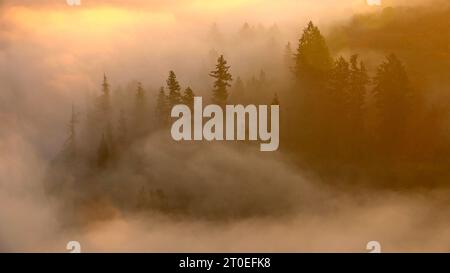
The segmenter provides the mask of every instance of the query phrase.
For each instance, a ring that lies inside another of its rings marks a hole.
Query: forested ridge
[[[146,90],[139,81],[126,91],[115,94],[105,74],[97,95],[89,97],[85,111],[81,113],[79,106],[72,106],[67,139],[61,152],[54,161],[49,173],[48,192],[64,195],[71,189],[76,188],[83,194],[71,194],[72,200],[94,200],[98,202],[113,202],[113,207],[195,214],[194,197],[172,185],[171,179],[150,176],[152,166],[146,165],[139,150],[147,138],[159,134],[166,136],[168,145],[190,145],[172,142],[169,132],[171,123],[170,110],[176,104],[183,103],[192,106],[194,96],[203,93],[205,102],[219,104],[279,104],[281,113],[280,128],[281,137],[279,153],[299,169],[311,171],[322,183],[339,187],[366,187],[415,190],[421,188],[448,187],[450,155],[448,92],[449,88],[448,75],[450,59],[448,14],[450,9],[420,11],[416,8],[388,8],[377,13],[357,16],[348,23],[334,28],[325,36],[317,25],[311,22],[302,27],[302,32],[297,41],[284,41],[285,46],[273,58],[281,62],[283,76],[270,75],[262,69],[255,69],[257,76],[247,78],[233,73],[233,63],[227,62],[226,53],[212,53],[217,64],[204,74],[212,79],[211,89],[199,91],[179,82],[175,71],[167,71],[167,81],[157,90]],[[133,174],[143,174],[144,180],[133,184],[134,190],[125,189],[129,196],[118,198],[114,192],[128,183],[114,175],[114,171],[125,168]],[[233,213],[212,209],[212,216],[246,216],[265,212],[250,206]],[[182,161],[186,153],[170,154]],[[192,149],[201,149],[210,144],[205,142]],[[177,185],[183,181],[184,176],[177,176]],[[245,23],[240,32],[250,31]],[[251,145],[230,143],[223,145]]]

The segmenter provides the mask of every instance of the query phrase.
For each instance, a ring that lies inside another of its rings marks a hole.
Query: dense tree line
[[[277,89],[277,83],[261,69],[255,76],[245,79],[238,75],[233,76],[231,67],[222,54],[217,58],[215,68],[208,74],[213,81],[210,93],[210,102],[223,106],[228,103],[237,104],[281,104],[281,150],[293,156],[301,166],[306,166],[322,174],[336,177],[357,175],[362,172],[375,179],[383,176],[384,183],[399,178],[394,175],[387,179],[384,175],[396,167],[406,172],[432,163],[449,146],[441,135],[444,118],[426,108],[420,89],[416,90],[411,82],[405,64],[394,54],[388,54],[371,76],[361,55],[333,56],[325,38],[317,26],[310,21],[299,38],[295,50],[290,42],[279,54],[284,66],[290,71],[292,77],[285,77],[289,87]],[[155,98],[150,98],[141,83],[137,84],[132,106],[123,108],[112,105],[111,90],[106,74],[101,85],[101,92],[86,115],[84,130],[89,133],[78,134],[76,130],[79,119],[78,114],[74,108],[69,122],[68,137],[64,151],[65,157],[73,159],[82,156],[98,168],[106,168],[113,165],[130,145],[156,131],[170,125],[170,109],[181,102],[192,108],[195,93],[190,86],[182,87],[174,71],[169,71],[165,85],[160,88]],[[436,134],[417,133],[418,127],[425,124]],[[250,26],[244,25],[240,35],[250,36]],[[79,142],[87,143],[87,148],[79,148]],[[82,135],[89,141],[76,141]],[[398,165],[410,165],[403,169]]]

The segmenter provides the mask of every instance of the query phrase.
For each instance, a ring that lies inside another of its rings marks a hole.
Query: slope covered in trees
[[[207,144],[194,145],[188,153],[167,152],[164,143],[151,152],[164,157],[175,158],[169,167],[178,170],[177,184],[169,178],[154,176],[152,172],[158,163],[145,164],[145,141],[163,133],[167,145],[183,145],[171,142],[168,128],[171,123],[170,110],[175,104],[184,103],[191,107],[195,94],[203,94],[205,102],[220,104],[281,104],[281,153],[298,167],[313,173],[330,185],[341,187],[360,186],[413,189],[425,187],[448,187],[450,155],[450,136],[447,129],[450,116],[441,99],[436,103],[430,102],[432,90],[446,88],[449,73],[448,64],[448,23],[444,18],[449,10],[409,10],[399,9],[386,9],[380,13],[355,17],[349,24],[335,29],[327,37],[313,21],[304,26],[296,42],[285,42],[286,46],[266,57],[276,60],[284,72],[269,74],[259,67],[255,68],[253,76],[242,76],[235,73],[235,67],[221,54],[215,54],[215,64],[204,72],[208,90],[199,90],[193,85],[181,82],[174,71],[169,71],[165,83],[157,90],[149,90],[138,82],[120,99],[114,99],[116,95],[105,74],[99,87],[98,94],[89,101],[86,113],[81,119],[75,108],[71,109],[68,130],[68,141],[56,162],[49,189],[53,191],[61,191],[65,184],[83,190],[82,198],[74,197],[78,202],[106,198],[116,205],[132,209],[196,214],[195,207],[188,204],[202,204],[198,196],[181,191],[180,182],[188,181],[192,174],[176,169],[189,161],[190,155]],[[123,186],[118,181],[124,170],[132,173],[133,181],[126,190],[135,205],[125,204],[109,187],[116,189]],[[251,215],[259,210],[250,206],[239,212],[226,211],[223,207],[211,212],[214,217]],[[240,34],[251,40],[249,26],[245,24]],[[425,33],[434,23],[441,32]],[[413,16],[408,16],[412,12],[419,12]],[[371,52],[377,52],[376,59]],[[189,207],[195,211],[186,212]],[[252,145],[247,143],[234,145]]]

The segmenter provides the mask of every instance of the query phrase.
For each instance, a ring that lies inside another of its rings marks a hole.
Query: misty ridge
[[[264,37],[273,45],[267,48],[269,58],[278,61],[267,66],[269,71],[275,68],[279,73],[273,76],[261,69],[257,77],[245,78],[232,75],[233,66],[213,48],[209,53],[211,61],[216,60],[216,64],[208,75],[213,78],[209,101],[223,107],[227,102],[244,105],[263,102],[281,106],[281,153],[300,169],[309,170],[327,184],[339,183],[341,187],[360,186],[411,190],[421,188],[445,187],[449,174],[445,164],[448,160],[450,143],[445,132],[448,116],[446,105],[429,104],[427,96],[427,71],[421,71],[415,79],[417,84],[410,79],[408,68],[402,60],[403,51],[387,54],[373,71],[368,71],[363,55],[351,54],[347,57],[332,54],[325,38],[314,22],[309,22],[296,43],[290,42],[275,52],[279,30],[275,25],[268,30],[245,23],[239,31],[240,38],[251,43]],[[157,159],[149,160],[146,155],[138,151],[139,147],[149,154],[168,152],[180,144],[171,141],[169,135],[171,122],[170,111],[174,106],[183,103],[192,109],[197,91],[188,86],[181,86],[174,71],[169,71],[166,84],[151,93],[145,90],[140,81],[126,90],[113,90],[105,74],[99,94],[89,97],[84,118],[80,118],[76,107],[72,107],[66,143],[50,171],[48,186],[53,195],[66,200],[71,197],[87,206],[91,202],[113,208],[148,211],[152,210],[217,218],[247,216],[262,214],[282,214],[297,206],[294,198],[286,198],[287,190],[275,195],[276,189],[283,189],[283,182],[272,175],[261,180],[250,177],[258,175],[252,171],[241,175],[232,170],[239,167],[233,162],[227,171],[218,164],[206,175],[186,166],[181,162],[194,160],[191,155],[174,155],[174,162],[166,164],[175,168],[172,175],[157,175],[162,168],[152,166]],[[382,20],[381,26],[387,28],[396,15],[403,16],[403,9],[386,8],[374,19],[370,15],[367,20]],[[267,187],[267,180],[271,180],[273,193],[259,195],[243,200],[238,195],[254,196],[256,188]],[[219,47],[224,40],[217,25],[213,26],[208,37]],[[184,142],[178,149],[209,149],[210,143],[196,145]],[[156,136],[167,140],[150,149],[145,149]],[[234,184],[228,191],[220,188],[226,183],[223,179],[230,179]],[[420,19],[439,21],[440,17],[419,14]],[[212,179],[215,171],[226,176],[222,179]],[[302,192],[291,185],[292,194],[300,196]],[[441,43],[434,43],[432,50],[436,53],[441,47]],[[217,186],[221,194],[209,200]],[[224,147],[232,149],[231,145],[243,145],[228,143]],[[199,163],[200,168],[209,164]],[[228,204],[237,205],[233,210]],[[244,185],[253,181],[248,188]]]
[[[318,235],[314,230],[322,228],[337,250],[346,237],[333,231],[346,229],[343,220],[352,221],[356,237],[346,249],[355,249],[358,244],[363,246],[367,235],[383,237],[394,249],[446,248],[435,238],[426,241],[428,234],[414,229],[430,222],[435,223],[440,235],[448,237],[447,224],[441,217],[450,208],[445,203],[450,172],[447,166],[450,160],[449,94],[449,8],[430,6],[384,8],[323,27],[313,21],[299,25],[295,35],[282,26],[244,23],[230,30],[217,23],[193,33],[205,38],[197,44],[189,42],[173,49],[168,66],[155,64],[151,70],[142,69],[142,63],[158,53],[136,45],[135,70],[128,64],[121,74],[123,48],[117,51],[105,48],[106,55],[117,56],[110,67],[101,67],[102,72],[88,76],[97,79],[94,85],[75,85],[86,80],[79,76],[69,79],[80,91],[74,96],[60,94],[43,103],[45,115],[34,117],[32,113],[13,109],[12,98],[22,102],[17,109],[29,108],[31,99],[19,92],[10,97],[7,92],[2,95],[2,118],[10,132],[1,132],[5,154],[15,154],[15,160],[5,164],[1,173],[10,175],[12,181],[28,181],[33,174],[38,182],[29,187],[46,209],[40,210],[43,219],[52,219],[59,240],[67,234],[78,234],[91,243],[91,249],[118,248],[116,244],[107,244],[101,236],[102,229],[112,236],[122,232],[132,239],[137,240],[153,226],[155,230],[168,229],[176,238],[167,241],[193,244],[180,238],[185,234],[198,234],[198,230],[214,230],[229,237],[244,234],[249,247],[242,243],[228,249],[272,249],[258,243],[251,233],[266,225],[270,231],[269,241],[276,245],[276,235],[299,236],[307,249],[321,250],[329,247],[328,242],[309,240],[295,232]],[[274,153],[260,153],[256,143],[250,141],[228,142],[175,142],[170,135],[170,127],[175,120],[170,117],[170,109],[181,102],[192,109],[195,96],[202,96],[204,103],[244,105],[280,105],[280,148]],[[226,244],[216,233],[205,233],[216,244],[197,246],[199,250],[221,249]],[[0,249],[14,249],[13,242],[1,237],[11,231],[0,225]],[[1,78],[15,90],[21,90],[25,84],[6,79],[6,71]],[[9,199],[3,194],[5,202],[25,211],[27,207]],[[186,246],[166,248],[156,239],[152,239],[159,249],[193,249]],[[399,241],[397,236],[410,226],[404,237],[417,245]],[[12,187],[13,196],[26,196],[24,189]],[[147,249],[143,245],[131,244],[123,247],[128,250]],[[39,157],[35,143],[49,148]],[[287,240],[281,239],[287,249],[296,249]],[[186,231],[172,227],[186,223]],[[58,87],[60,82],[54,81],[48,88]],[[26,249],[40,248],[22,243]],[[2,42],[1,47],[8,47],[8,42]],[[398,219],[398,225],[388,219]],[[423,237],[413,239],[419,232]],[[31,142],[26,134],[35,137]]]

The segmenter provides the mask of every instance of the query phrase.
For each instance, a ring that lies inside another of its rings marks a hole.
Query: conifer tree
[[[169,71],[169,76],[166,82],[167,86],[169,92],[168,97],[169,108],[171,109],[174,106],[181,103],[181,88],[179,82],[178,82],[175,74],[174,71]]]
[[[214,83],[213,94],[213,103],[223,107],[225,106],[228,98],[228,87],[231,87],[230,83],[232,80],[232,76],[229,72],[230,66],[227,66],[227,63],[222,54],[217,61],[216,69],[209,74],[209,75],[215,79]]]
[[[156,101],[155,114],[157,121],[157,123],[161,126],[163,126],[167,124],[170,116],[168,104],[168,96],[166,96],[164,89],[164,87],[161,87]]]
[[[64,148],[66,155],[70,158],[72,158],[76,156],[77,149],[76,138],[76,125],[77,125],[79,121],[78,117],[78,113],[76,112],[75,107],[76,106],[72,105],[72,110],[70,120],[68,126],[68,128],[69,134],[64,146],[66,146]]]
[[[144,136],[148,131],[149,127],[148,123],[146,119],[147,115],[147,103],[145,94],[145,90],[143,88],[141,83],[139,82],[137,86],[135,97],[135,118],[133,130],[135,136],[140,137]]]
[[[99,147],[97,151],[97,166],[103,168],[101,167],[106,167],[109,160],[110,154],[108,144],[104,134],[103,133]]]
[[[309,22],[308,26],[304,29],[303,34],[299,41],[299,43],[295,57],[294,73],[298,79],[302,81],[305,85],[314,87],[321,84],[326,79],[327,73],[331,68],[332,64],[331,56],[325,40],[320,31],[312,22]]]
[[[293,69],[294,61],[294,54],[292,50],[292,47],[290,42],[288,42],[286,46],[285,46],[283,59],[284,63],[285,66],[289,69]]]
[[[145,91],[142,86],[141,82],[138,82],[138,84],[136,92],[136,100],[135,98],[136,106],[136,110],[138,115],[144,115],[146,107],[146,104]]]
[[[108,119],[110,114],[111,107],[110,94],[110,86],[107,79],[106,74],[104,74],[104,76],[102,86],[102,92],[100,97],[99,106],[100,110],[103,114],[106,119]]]
[[[373,80],[375,85],[373,92],[380,118],[379,123],[380,134],[385,144],[391,143],[392,145],[399,144],[395,141],[399,141],[408,117],[412,110],[412,88],[407,74],[405,68],[402,63],[394,54],[388,56],[384,62],[378,67],[376,75]]]
[[[358,62],[358,55],[353,55],[350,59],[350,69],[349,86],[347,100],[348,109],[348,113],[350,121],[350,125],[354,130],[358,131],[362,131],[363,121],[363,116],[365,100],[366,91],[366,87],[369,83],[369,78],[366,71],[365,66],[363,62]]]
[[[187,105],[192,111],[194,103],[194,98],[195,94],[194,93],[190,87],[187,87],[184,92],[182,99],[183,103]]]
[[[330,107],[332,107],[333,115],[338,114],[342,115],[343,108],[345,108],[345,100],[348,93],[349,84],[350,76],[350,65],[343,57],[339,57],[335,62],[330,74],[329,83],[329,98],[331,103]]]

